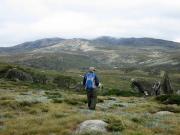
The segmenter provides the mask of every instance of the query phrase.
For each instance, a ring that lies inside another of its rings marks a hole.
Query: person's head
[[[95,67],[89,67],[89,71],[92,72],[96,71]]]

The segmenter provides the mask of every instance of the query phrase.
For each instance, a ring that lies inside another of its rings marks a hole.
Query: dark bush
[[[63,88],[71,88],[69,87],[76,84],[76,80],[71,77],[67,76],[58,76],[54,78],[53,83],[57,84],[58,87]]]
[[[58,92],[45,92],[47,96],[49,99],[62,98],[62,94]]]
[[[47,79],[46,75],[37,73],[35,75],[35,73],[31,76],[33,76],[33,82],[35,83],[46,84],[48,79]]]
[[[126,97],[135,96],[140,96],[140,93],[138,93],[131,91],[125,91],[118,89],[105,89],[99,93],[104,96],[111,95],[122,96]]]
[[[53,103],[62,103],[64,100],[61,98],[53,98]]]
[[[12,69],[12,66],[8,65],[1,67],[0,70],[0,78],[5,77],[6,74],[9,69]]]
[[[38,104],[40,102],[36,101],[31,102],[29,101],[23,101],[18,104],[22,107],[27,106],[29,106],[30,107],[35,104]]]
[[[160,112],[161,111],[167,111],[176,113],[180,113],[180,107],[171,105],[165,105],[167,106],[159,107]]]
[[[133,117],[131,120],[136,123],[141,124],[143,124],[144,120],[141,118]]]
[[[160,103],[169,104],[175,104],[180,105],[180,95],[160,95],[162,96],[158,96],[157,95],[156,100],[162,102]]]
[[[65,103],[72,105],[82,105],[87,103],[87,99],[85,98],[71,97],[67,98],[67,96],[64,100]]]

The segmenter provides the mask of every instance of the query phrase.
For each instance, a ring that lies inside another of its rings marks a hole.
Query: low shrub
[[[50,110],[47,108],[42,108],[41,111],[44,112],[48,112]]]
[[[52,99],[53,101],[53,103],[62,103],[63,101],[63,99],[61,98],[56,98]]]
[[[33,109],[31,110],[29,110],[29,114],[36,115],[39,113],[37,110]]]
[[[32,105],[40,103],[41,102],[35,101],[21,101],[23,102],[19,102],[19,106],[22,107],[28,106],[31,107]]]
[[[49,99],[53,99],[62,98],[62,94],[59,92],[45,92],[45,93]]]
[[[6,73],[8,70],[14,68],[12,66],[8,65],[4,65],[2,66],[1,64],[0,69],[0,78],[5,77]]]
[[[47,84],[48,79],[46,75],[44,74],[36,73],[32,73],[33,83],[46,84]]]
[[[101,91],[100,95],[106,96],[109,95],[123,96],[125,97],[136,96],[137,97],[138,96],[142,96],[140,94],[132,91],[125,91],[118,89],[106,89],[102,91]]]
[[[60,76],[55,77],[53,81],[53,83],[57,84],[58,87],[63,88],[70,88],[70,86],[76,84],[77,83],[75,79],[71,78],[73,77],[58,75]]]
[[[157,96],[155,99],[161,103],[168,104],[175,104],[180,105],[180,95],[159,95],[161,96]]]
[[[2,115],[0,115],[0,119],[1,117],[4,118],[14,118],[14,115],[8,112]]]
[[[74,134],[77,135],[104,135],[104,133],[95,131],[90,131],[92,132],[87,132],[79,134]]]
[[[180,107],[171,105],[167,105],[163,107],[160,107],[159,110],[162,111],[168,111],[176,113],[180,113]]]
[[[64,102],[71,105],[78,105],[83,104],[83,103],[77,100],[71,98],[69,99],[64,99]]]
[[[52,116],[56,118],[63,118],[68,116],[70,114],[66,113],[58,112],[60,113],[54,113]]]
[[[143,124],[144,120],[141,118],[135,117],[134,116],[131,120],[136,123],[141,124]]]
[[[59,92],[47,92],[49,91],[45,92],[45,93],[49,99],[52,99],[53,103],[62,103],[64,100],[62,94]]]
[[[107,124],[108,122],[107,129],[110,131],[121,131],[125,129],[125,126],[121,119],[118,117],[113,116],[109,116],[104,119],[104,120]]]

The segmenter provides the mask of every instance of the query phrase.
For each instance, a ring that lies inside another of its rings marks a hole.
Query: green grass
[[[2,78],[0,80],[0,134],[5,135],[23,135],[27,134],[31,135],[47,135],[51,134],[66,135],[74,134],[80,123],[86,120],[96,119],[105,120],[108,124],[107,128],[109,132],[102,135],[115,135],[119,134],[130,135],[143,135],[166,134],[176,135],[180,134],[179,128],[180,116],[179,96],[175,95],[167,96],[160,96],[156,98],[152,97],[144,98],[138,95],[130,88],[130,79],[133,78],[143,79],[151,81],[161,78],[157,75],[150,75],[145,72],[131,72],[133,71],[126,72],[119,70],[103,70],[101,71],[96,71],[100,79],[104,86],[104,90],[99,90],[98,101],[96,111],[89,111],[87,105],[86,92],[83,90],[77,92],[73,89],[62,88],[58,87],[52,83],[49,83],[45,85],[36,83],[35,84],[21,81],[16,82],[7,80]],[[81,75],[85,74],[83,70],[70,70],[62,72],[44,70],[46,75],[52,81],[57,75],[70,76],[78,82],[82,81]],[[42,91],[46,94],[42,95],[48,98],[48,102],[36,102],[18,101],[17,96],[28,96],[29,92],[31,96],[41,97],[37,94]],[[175,72],[171,75],[172,81],[175,80],[176,88],[180,88],[177,80],[180,78],[180,73]],[[167,111],[174,112],[174,114],[166,116],[158,116],[154,114],[159,111]],[[28,69],[38,73],[42,71],[41,69]],[[108,109],[105,104],[112,103]],[[100,133],[86,133],[89,134],[95,135]],[[168,104],[163,104],[168,100]],[[26,66],[24,70],[28,70]]]
[[[109,124],[107,127],[108,131],[107,135],[112,135],[116,133],[121,132],[126,135],[133,134],[144,134],[151,135],[157,132],[162,133],[162,134],[167,132],[166,129],[159,127],[159,129],[155,128],[152,129],[146,126],[146,123],[152,122],[154,118],[153,113],[147,115],[143,113],[155,111],[154,112],[160,111],[165,109],[171,111],[176,112],[176,114],[171,116],[173,120],[168,119],[163,122],[170,122],[169,126],[170,133],[175,134],[173,133],[179,134],[178,125],[171,128],[171,125],[173,125],[179,121],[179,116],[178,112],[179,110],[179,106],[169,105],[160,104],[154,100],[150,99],[145,100],[141,101],[143,98],[135,97],[116,97],[116,101],[119,103],[123,103],[136,104],[136,106],[123,107],[115,106],[117,107],[102,110],[98,105],[96,111],[91,112],[87,110],[86,95],[80,95],[79,93],[68,91],[52,91],[46,91],[46,96],[49,96],[50,99],[63,99],[62,102],[55,103],[54,101],[50,101],[46,103],[25,103],[19,102],[15,100],[17,95],[21,94],[17,89],[13,93],[9,91],[0,96],[0,102],[2,107],[1,112],[1,118],[3,118],[3,126],[7,127],[0,131],[4,135],[8,135],[13,134],[17,135],[30,134],[47,134],[53,133],[62,135],[66,134],[69,135],[73,133],[80,123],[86,120],[91,119],[100,119],[105,121]],[[106,99],[110,100],[111,98],[108,96],[98,96],[100,102],[97,104],[103,104]],[[161,126],[162,121],[157,121]],[[95,132],[91,134],[96,134]]]
[[[124,130],[125,129],[125,125],[120,117],[116,116],[105,116],[107,117],[103,120],[108,123],[107,129],[110,131],[114,131],[112,132],[116,131],[115,132]]]

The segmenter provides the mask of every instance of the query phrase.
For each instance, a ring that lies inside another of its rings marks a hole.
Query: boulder
[[[179,95],[180,95],[180,90],[177,90],[176,94]]]
[[[173,112],[165,111],[158,111],[160,112],[156,112],[155,115],[168,115],[175,114]]]
[[[101,120],[87,120],[83,122],[78,126],[80,127],[76,130],[76,134],[91,133],[95,132],[96,133],[102,133],[107,132],[106,126],[108,125],[107,123]]]
[[[116,97],[109,97],[108,100],[112,100],[116,101]]]

